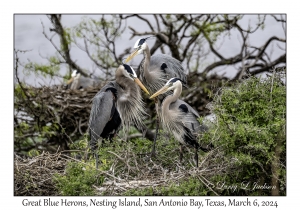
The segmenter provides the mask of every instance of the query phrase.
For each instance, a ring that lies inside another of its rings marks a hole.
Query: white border
[[[244,1],[226,1],[222,0],[208,1],[172,1],[174,2],[153,0],[149,1],[144,0],[118,1],[114,0],[110,1],[83,1],[79,2],[61,1],[54,0],[50,1],[10,1],[10,5],[2,3],[1,8],[1,51],[1,73],[3,76],[0,85],[2,102],[1,107],[1,149],[1,205],[3,209],[23,209],[22,200],[26,198],[35,199],[45,199],[49,197],[14,197],[13,194],[13,88],[13,25],[13,14],[20,13],[98,13],[191,13],[287,13],[287,59],[288,63],[287,84],[288,89],[287,96],[287,152],[288,156],[287,171],[287,197],[249,197],[253,201],[254,199],[263,200],[277,200],[279,205],[277,209],[292,207],[291,209],[295,209],[299,207],[298,200],[299,182],[296,178],[299,171],[299,154],[297,145],[299,141],[297,130],[299,130],[299,104],[298,100],[299,96],[296,84],[299,83],[299,75],[300,69],[298,64],[299,56],[299,16],[296,1],[259,1],[255,0],[246,2]],[[84,200],[88,201],[90,197],[50,197],[51,199],[56,200],[66,199],[71,200]],[[207,198],[222,201],[227,201],[232,197],[196,197],[195,199],[203,200]],[[164,197],[141,197],[144,199],[160,200]],[[141,207],[119,207],[116,209],[136,209]],[[235,197],[240,200],[246,199],[246,197]],[[123,197],[109,197],[112,199],[118,199]],[[261,209],[256,207],[250,207],[249,209]],[[187,200],[193,197],[182,197]],[[174,199],[183,199],[180,197],[174,197]],[[171,207],[178,209],[182,209],[182,207]],[[66,207],[58,207],[55,209],[61,209]],[[171,197],[165,197],[167,199],[173,198]],[[96,207],[99,209],[104,207]],[[197,208],[187,207],[193,209]],[[109,207],[107,209],[113,209]]]

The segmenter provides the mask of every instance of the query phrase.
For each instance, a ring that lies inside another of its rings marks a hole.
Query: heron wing
[[[195,116],[193,117],[196,119],[200,117],[200,116],[196,110],[192,108],[189,104],[182,100],[178,99],[176,101],[170,104],[170,109],[178,109],[185,112],[186,113],[190,113]]]
[[[200,116],[196,110],[192,108],[189,104],[179,99],[177,100],[171,104],[170,105],[170,109],[172,109],[176,110],[176,109],[182,113],[181,121],[184,126],[193,133],[200,131],[201,131],[201,127],[199,122],[198,119]]]
[[[106,85],[96,95],[93,99],[92,104],[92,106],[89,121],[89,129],[91,140],[91,144],[92,146],[96,144],[98,140],[102,135],[104,129],[107,124],[112,118],[116,112],[116,108],[115,104],[114,95],[110,88],[109,90]]]
[[[208,130],[208,128],[205,124],[201,124],[198,120],[200,116],[197,111],[190,106],[190,105],[183,101],[179,99],[174,102],[174,103],[170,104],[170,109],[179,109],[177,110],[183,114],[179,115],[181,116],[179,120],[183,127],[185,134],[183,135],[183,139],[185,143],[198,149],[199,148],[204,151],[208,151],[208,148],[204,147],[199,144],[197,136],[200,132],[204,132]],[[211,147],[213,146],[208,146]]]
[[[162,70],[167,76],[167,80],[172,78],[175,77],[179,78],[185,83],[187,83],[187,76],[182,65],[180,61],[168,55],[164,54],[159,54],[151,56],[150,62],[150,66],[149,71],[154,71],[152,70],[158,69]]]

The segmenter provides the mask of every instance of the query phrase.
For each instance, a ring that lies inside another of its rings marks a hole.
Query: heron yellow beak
[[[67,85],[71,83],[72,81],[73,83],[74,77],[73,77],[67,81]]]
[[[150,95],[150,94],[146,88],[141,82],[138,78],[135,78],[134,81],[139,85],[141,89],[149,95]]]
[[[167,92],[169,87],[167,86],[165,86],[163,87],[151,96],[150,95],[150,99],[151,99],[157,96],[166,92]]]
[[[125,60],[125,64],[126,63],[129,61],[138,54],[138,49],[135,50],[135,51],[131,53],[129,57]]]

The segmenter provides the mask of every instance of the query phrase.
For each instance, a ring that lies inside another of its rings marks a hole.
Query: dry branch
[[[80,138],[85,133],[88,131],[88,122],[91,106],[91,100],[100,89],[100,86],[84,90],[67,90],[60,86],[48,87],[44,86],[39,88],[32,87],[23,87],[23,91],[29,97],[18,97],[15,101],[15,152],[21,152],[25,150],[22,144],[30,136],[32,136],[31,140],[35,141],[37,138],[41,138],[38,144],[33,145],[33,148],[44,150],[49,150],[49,145],[59,145],[61,150],[69,149],[68,144]],[[29,125],[30,129],[21,129],[20,124],[25,123]],[[50,151],[54,152],[58,149],[53,147]],[[32,149],[32,147],[27,149]]]
[[[31,158],[23,158],[15,154],[14,159],[14,196],[55,196],[60,194],[55,187],[53,180],[54,174],[63,174],[66,166],[67,160],[61,158],[61,153],[51,154],[46,152],[38,156]]]

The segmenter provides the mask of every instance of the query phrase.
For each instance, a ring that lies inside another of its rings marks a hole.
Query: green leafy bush
[[[238,190],[234,191],[225,189],[221,192],[226,195],[285,195],[286,151],[286,87],[282,82],[278,75],[274,74],[266,79],[254,77],[248,79],[229,88],[223,88],[220,95],[216,95],[210,107],[213,112],[216,116],[216,120],[212,129],[202,137],[204,141],[212,141],[215,146],[220,148],[224,154],[224,159],[232,160],[234,163],[234,168],[228,169],[227,176],[215,176],[213,179],[214,183],[224,183],[228,186],[238,185]]]
[[[85,164],[77,162],[69,162],[66,171],[65,175],[62,176],[57,174],[54,178],[55,184],[56,182],[56,186],[59,190],[61,195],[76,196],[90,196],[95,195],[95,189],[92,185],[100,185],[103,181],[103,176],[99,175],[94,167],[91,167]]]

